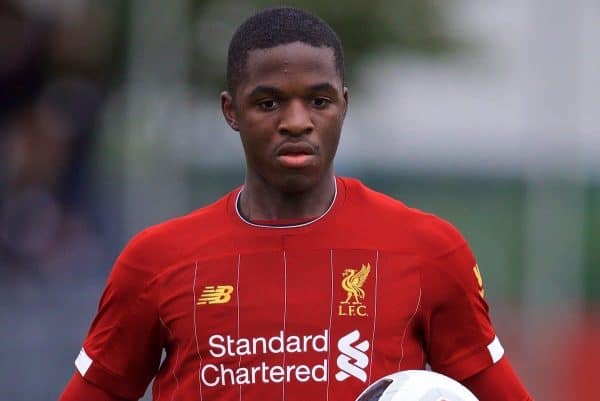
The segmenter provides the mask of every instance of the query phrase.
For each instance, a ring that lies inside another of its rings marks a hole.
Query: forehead
[[[334,50],[328,47],[316,47],[300,42],[296,42],[279,46],[267,49],[257,49],[249,51],[244,73],[239,86],[239,90],[260,85],[271,85],[280,86],[290,84],[312,84],[312,81],[329,82],[332,86],[341,88],[342,84],[340,75],[336,67]]]

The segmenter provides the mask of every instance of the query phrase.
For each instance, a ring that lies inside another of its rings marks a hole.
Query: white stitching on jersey
[[[331,369],[331,330],[332,326],[333,306],[333,297],[334,291],[333,287],[334,283],[334,279],[333,256],[333,249],[330,249],[330,267],[331,277],[330,281],[331,285],[330,296],[330,312],[328,334],[328,346],[327,348],[328,352],[327,359],[327,363],[328,369]],[[330,383],[329,376],[328,374],[327,383],[327,394],[326,392],[327,401],[329,401],[329,389]]]
[[[283,325],[283,331],[284,339],[286,336],[286,324],[287,302],[287,262],[286,253],[284,249],[283,253],[284,271],[284,302]],[[285,401],[285,379],[282,382],[282,401]],[[285,346],[283,352],[283,362],[282,364],[285,370],[286,362],[286,357]]]
[[[236,288],[237,315],[237,337],[240,338],[240,309],[239,292],[240,270],[241,258],[241,254],[238,253],[237,269]],[[240,382],[239,387],[239,401],[243,400],[242,399],[242,385]],[[240,354],[238,362],[238,368],[241,367],[241,361],[242,357]]]
[[[202,366],[203,361],[199,349],[199,344],[196,325],[196,316],[197,308],[196,303],[197,301],[195,287],[196,289],[196,284],[198,264],[198,260],[196,260],[195,265],[193,284],[192,290],[193,294],[193,317],[194,333],[196,345],[197,353],[199,359],[200,367],[199,365],[198,376],[200,396],[200,400],[203,400],[202,387],[202,382],[200,377],[200,373]]]
[[[371,375],[373,364],[374,343],[376,327],[377,308],[378,290],[378,274],[379,254],[379,250],[376,251],[375,274],[375,278],[374,301],[374,309],[373,324],[371,346],[371,354],[370,359],[369,374],[368,383],[371,384]]]
[[[417,305],[414,312],[413,313],[409,319],[406,325],[402,336],[401,343],[401,358],[398,364],[398,369],[396,370],[400,370],[401,364],[403,362],[404,356],[404,349],[403,344],[408,327],[409,327],[412,320],[417,313],[420,306],[421,296],[422,291],[421,290],[421,285],[419,288],[419,296],[417,301]]]

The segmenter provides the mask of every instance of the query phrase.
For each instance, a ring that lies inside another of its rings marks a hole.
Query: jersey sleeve
[[[80,374],[76,372],[73,375],[57,401],[79,401],[83,400],[88,401],[134,401],[134,399],[125,399],[114,395],[104,390],[99,388],[82,378]]]
[[[462,382],[480,401],[494,401],[498,400],[509,401],[532,401],[532,397],[528,393],[512,367],[506,356],[504,356],[497,363],[470,377]]]
[[[429,363],[433,370],[459,380],[463,380],[496,363],[502,356],[504,352],[492,326],[488,312],[488,306],[484,298],[483,285],[480,272],[474,257],[466,242],[457,232],[458,242],[440,256],[429,258],[422,270],[422,293],[425,346]]]
[[[152,271],[146,266],[136,266],[135,262],[141,259],[134,257],[141,252],[138,238],[133,240],[118,258],[109,277],[103,294],[100,301],[99,309],[75,363],[77,369],[85,380],[116,396],[129,399],[136,399],[142,396],[158,368],[162,351],[162,331],[157,305],[158,288]]]

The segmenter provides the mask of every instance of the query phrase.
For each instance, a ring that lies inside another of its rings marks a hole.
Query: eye
[[[327,106],[327,105],[331,103],[331,100],[327,98],[323,97],[317,97],[313,99],[312,100],[312,105],[317,108],[323,108]]]
[[[276,100],[272,99],[264,99],[266,100],[259,101],[258,104],[259,108],[265,111],[269,111],[274,109],[278,106],[278,102]]]

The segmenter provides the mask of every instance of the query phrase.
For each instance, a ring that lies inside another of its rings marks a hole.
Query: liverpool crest
[[[371,268],[369,263],[362,265],[360,269],[346,268],[342,274],[342,279],[341,286],[346,291],[347,295],[345,300],[340,302],[338,306],[338,316],[367,316],[366,307],[363,303],[365,296],[365,292],[362,288],[369,274]]]

